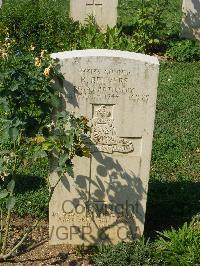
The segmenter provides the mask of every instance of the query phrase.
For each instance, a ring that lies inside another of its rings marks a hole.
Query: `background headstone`
[[[89,119],[92,130],[90,140],[86,140],[91,151],[91,158],[78,157],[74,158],[74,178],[67,176],[62,177],[55,189],[50,204],[49,216],[50,228],[50,244],[95,244],[100,242],[115,243],[122,241],[128,241],[143,234],[144,227],[150,164],[157,91],[157,86],[159,71],[159,64],[157,58],[145,55],[128,52],[105,50],[83,50],[79,51],[64,52],[53,54],[52,58],[60,60],[61,70],[65,79],[62,86],[57,88],[62,92],[64,99],[64,108],[78,116],[83,115]],[[58,176],[53,172],[50,177],[52,186],[57,182]]]
[[[70,14],[72,18],[76,21],[80,21],[81,23],[85,23],[88,18],[88,16],[92,16],[91,15],[95,18],[98,25],[104,32],[107,28],[107,24],[109,27],[113,27],[116,25],[117,21],[117,10],[118,0],[70,0]]]
[[[182,25],[182,31],[181,36],[185,38],[192,39],[200,40],[200,0],[183,0],[183,7],[182,7],[184,15],[183,14]]]

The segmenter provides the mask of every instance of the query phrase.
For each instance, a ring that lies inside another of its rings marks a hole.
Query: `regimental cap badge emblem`
[[[94,115],[92,121],[92,131],[91,138],[92,144],[90,148],[91,148],[91,152],[100,151],[100,152],[113,153],[113,152],[128,153],[133,152],[134,150],[132,141],[127,140],[123,138],[118,137],[114,126],[113,111],[114,106],[105,105],[101,105],[99,108],[94,111]]]

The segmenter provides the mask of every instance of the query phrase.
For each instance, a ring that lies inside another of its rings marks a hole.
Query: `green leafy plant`
[[[46,49],[49,53],[61,50],[68,50],[73,48],[73,45],[76,41],[76,32],[78,27],[78,23],[73,22],[69,17],[66,11],[64,1],[62,0],[35,0],[37,1],[29,0],[7,0],[2,6],[0,10],[0,18],[1,40],[3,40],[9,36],[10,38],[15,40],[15,49],[28,50],[32,44],[38,53],[42,49]]]
[[[13,193],[15,185],[15,181],[12,179],[8,184],[6,188],[7,189],[4,189],[0,190],[0,196],[1,204],[0,208],[1,214],[1,223],[0,236],[0,240],[1,254],[5,254],[4,253],[6,249],[7,242],[9,231],[9,226],[11,214],[11,210],[13,209],[15,205],[16,199],[13,195]],[[5,204],[7,212],[6,220],[4,223],[3,218],[3,205]]]
[[[111,28],[107,27],[107,31],[105,33],[100,31],[98,26],[95,21],[94,17],[89,17],[86,24],[84,25],[80,25],[78,30],[77,31],[77,39],[76,44],[74,48],[79,49],[97,48],[98,49],[111,49],[128,50],[132,50],[134,49],[132,41],[130,36],[126,36],[122,31],[122,27],[117,27]]]
[[[6,199],[6,205],[8,213],[5,224],[5,228],[2,227],[1,233],[5,235],[2,243],[0,259],[7,259],[25,239],[32,229],[29,228],[19,243],[8,252],[6,246],[10,224],[10,217],[15,201],[13,195],[14,186],[17,176],[17,172],[20,167],[26,168],[31,163],[35,162],[39,159],[46,158],[50,161],[55,153],[58,160],[58,166],[55,170],[60,178],[66,171],[69,175],[73,175],[73,166],[71,162],[74,155],[83,156],[89,156],[89,152],[83,141],[82,135],[87,134],[89,128],[85,117],[77,117],[65,111],[59,112],[62,108],[61,99],[58,92],[53,86],[53,78],[62,79],[57,64],[50,59],[48,55],[45,56],[45,51],[43,50],[36,56],[30,53],[21,53],[13,54],[11,46],[2,57],[1,68],[0,97],[0,122],[1,126],[0,133],[0,174],[2,178],[1,182],[2,184],[1,197]],[[9,183],[5,189],[7,179],[11,179],[11,183]],[[51,187],[50,197],[54,188]]]
[[[155,46],[160,45],[161,38],[160,37],[162,31],[165,26],[165,23],[163,19],[163,13],[167,7],[168,1],[169,0],[164,0],[160,1],[156,0],[144,0],[140,1],[137,1],[135,4],[137,5],[137,9],[135,14],[133,15],[131,23],[132,25],[132,40],[135,44],[135,47],[137,47],[137,51],[144,52],[148,52],[152,50]]]
[[[159,233],[159,238],[156,243],[157,247],[156,252],[157,256],[162,256],[163,260],[165,261],[166,265],[182,265],[186,266],[193,265],[199,265],[200,259],[199,251],[200,249],[200,221],[198,215],[190,224],[186,223],[181,228],[177,230],[173,229],[164,231],[163,233]]]
[[[197,42],[189,40],[181,40],[183,41],[171,42],[170,44],[168,50],[167,48],[166,54],[169,58],[175,60],[179,62],[189,62],[196,61],[200,60],[200,46],[199,42]]]
[[[1,17],[0,21],[2,32],[2,40],[9,38],[15,42],[14,49],[19,50],[28,49],[34,46],[37,53],[42,49],[47,49],[49,53],[64,50],[94,48],[102,48],[128,50],[138,52],[150,52],[155,46],[160,45],[161,38],[159,36],[165,25],[163,18],[163,13],[167,6],[168,0],[162,0],[162,2],[155,0],[148,0],[136,1],[135,5],[137,6],[131,21],[132,30],[128,35],[124,33],[123,26],[117,26],[112,29],[108,28],[106,33],[102,33],[92,17],[88,17],[88,23],[84,26],[72,21],[65,10],[64,5],[62,0],[57,1],[47,0],[34,1],[30,0],[15,1],[8,0],[3,6],[1,11]]]
[[[92,259],[94,262],[95,266],[107,266],[112,265],[119,266],[123,265],[124,266],[132,266],[155,265],[159,265],[160,261],[159,259],[155,259],[153,251],[154,249],[153,245],[149,242],[144,240],[144,238],[142,238],[129,243],[120,243],[114,246],[112,245],[104,246],[102,245],[98,246],[96,252],[92,255]]]

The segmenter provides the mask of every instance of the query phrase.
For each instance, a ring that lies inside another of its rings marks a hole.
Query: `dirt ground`
[[[48,241],[48,220],[42,220],[38,226],[37,226],[24,243],[17,251],[12,258],[8,259],[6,262],[0,262],[0,265],[4,266],[17,265],[33,265],[35,266],[46,265],[44,266],[53,265],[82,266],[93,266],[88,257],[81,252],[74,248],[74,250],[71,246],[63,245],[53,246],[49,246]],[[23,234],[23,229],[30,227],[34,222],[31,217],[22,218],[14,217],[12,221],[12,226],[10,232],[9,243],[9,247],[13,247],[13,244],[17,243],[20,239]]]

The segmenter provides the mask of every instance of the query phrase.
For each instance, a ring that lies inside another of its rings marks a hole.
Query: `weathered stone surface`
[[[116,243],[122,241],[128,241],[143,234],[144,226],[152,143],[159,69],[158,60],[154,57],[128,52],[105,50],[84,50],[58,53],[51,56],[60,60],[61,69],[65,79],[63,86],[58,88],[63,92],[65,109],[72,111],[78,116],[83,115],[89,119],[92,129],[90,140],[91,158],[85,158],[75,157],[74,162],[74,178],[67,176],[63,177],[56,187],[50,205],[49,219],[50,225],[50,244],[62,244],[66,243],[75,245],[80,244],[90,245],[101,242],[108,243]],[[51,174],[51,182],[55,184],[58,178],[55,173]]]
[[[183,0],[183,7],[182,7],[184,15],[183,14],[182,25],[182,31],[181,36],[185,38],[192,39],[200,40],[200,0]]]
[[[118,0],[71,0],[70,3],[70,14],[72,18],[76,21],[80,21],[81,23],[85,23],[88,18],[88,16],[92,16],[91,15],[95,18],[98,25],[104,32],[107,28],[107,24],[109,27],[113,27],[116,25],[117,21],[117,10]]]

